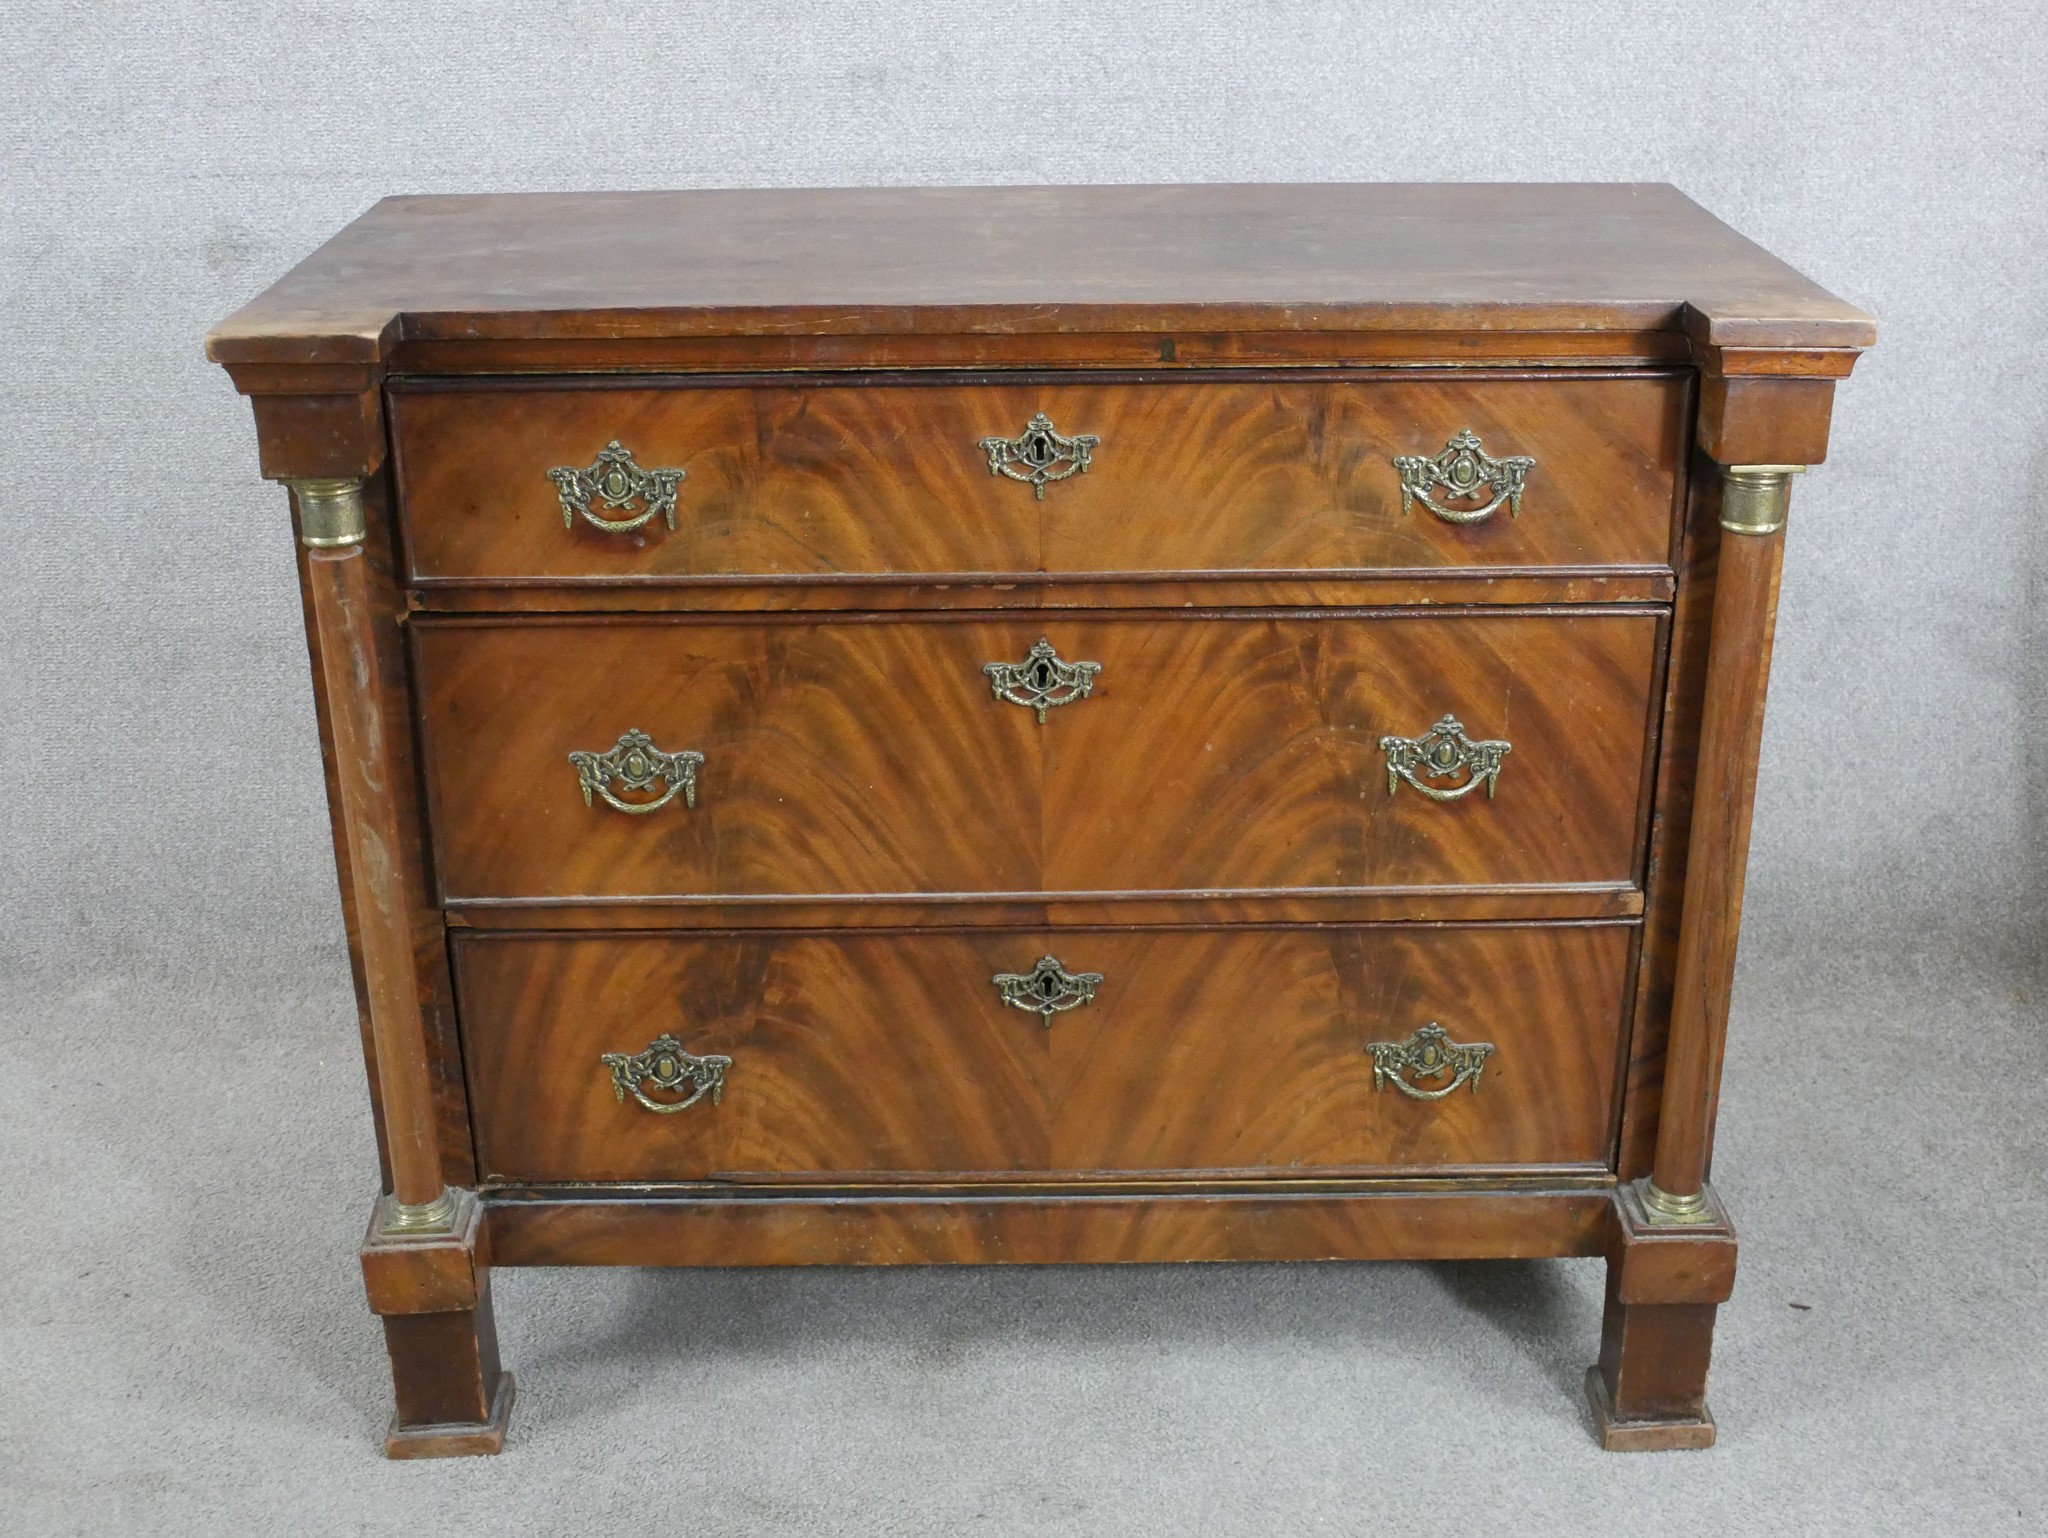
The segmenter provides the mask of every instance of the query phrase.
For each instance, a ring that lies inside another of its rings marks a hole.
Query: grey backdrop
[[[2042,1508],[2043,1013],[2028,988],[2041,933],[2048,784],[2042,627],[2048,19],[2032,4],[1593,3],[1173,5],[367,3],[59,5],[0,0],[0,816],[0,1156],[16,1198],[1,1305],[0,1532],[497,1529],[637,1532],[694,1518],[719,1531],[1523,1531],[1536,1522],[1730,1532],[2036,1532]],[[373,1456],[385,1389],[349,1256],[374,1167],[349,1011],[283,494],[257,479],[248,407],[199,355],[204,330],[386,192],[663,186],[1344,179],[1667,180],[1880,320],[1880,343],[1838,392],[1834,458],[1796,491],[1718,1175],[1747,1244],[1714,1380],[1725,1437],[1714,1453],[1638,1461],[1596,1455],[1572,1404],[1596,1331],[1598,1269],[1589,1265],[924,1273],[507,1275],[499,1304],[523,1397],[513,1452],[492,1464],[387,1468]]]

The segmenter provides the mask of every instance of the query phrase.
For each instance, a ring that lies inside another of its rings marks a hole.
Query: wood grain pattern
[[[1611,1222],[1610,1197],[1603,1190],[1537,1188],[1443,1191],[1367,1189],[1330,1193],[1157,1194],[1146,1196],[885,1196],[640,1195],[629,1199],[593,1192],[487,1197],[487,1221],[497,1263],[515,1265],[653,1265],[686,1266],[1117,1263],[1552,1258],[1601,1254]]]
[[[1644,924],[1632,1016],[1629,1076],[1617,1169],[1623,1180],[1648,1175],[1653,1161],[1684,902],[1686,866],[1720,541],[1720,474],[1710,461],[1702,460],[1689,479],[1689,503],[1679,559],[1680,582],[1668,629],[1666,665],[1644,877]]]
[[[494,897],[1161,891],[1634,881],[1637,875],[1638,805],[1661,615],[1655,610],[1077,617],[1052,624],[1012,620],[486,622],[418,619],[413,628],[440,868],[447,899]],[[667,749],[705,752],[698,807],[636,817],[584,803],[567,751],[606,749],[633,726]],[[1418,736],[1450,712],[1473,734],[1514,744],[1494,794],[1437,804],[1404,785],[1389,795],[1382,735]],[[1093,695],[1036,720],[1029,710],[991,698],[982,664],[1019,659],[1044,634],[1069,658],[1102,663]]]
[[[512,1377],[500,1365],[491,1297],[486,1279],[475,1307],[451,1312],[385,1315],[382,1320],[393,1377],[395,1412],[386,1437],[385,1456],[395,1458],[456,1456],[500,1452],[513,1399]]]
[[[1668,562],[1690,396],[1689,375],[1638,373],[1568,378],[1388,375],[1333,381],[1295,377],[1089,382],[1055,376],[997,384],[887,376],[849,383],[546,382],[495,387],[394,384],[389,402],[412,572],[416,579],[606,581],[715,577],[1366,571],[1475,567],[1654,566]],[[1435,455],[1464,427],[1478,431],[1488,454],[1534,456],[1522,511],[1463,526],[1403,506],[1394,455]],[[585,468],[612,439],[627,445],[640,466],[685,469],[673,532],[659,518],[628,534],[563,522],[550,467]],[[990,473],[980,440],[1015,437],[1041,411],[1064,433],[1099,436],[1089,469],[1034,495],[1030,487]]]
[[[443,1176],[450,1186],[467,1187],[476,1182],[441,909],[429,899],[433,885],[426,866],[427,832],[422,808],[399,590],[393,578],[392,530],[387,483],[380,477],[365,485],[367,536],[361,549],[367,565],[369,622],[376,650],[375,727],[394,770],[385,788],[396,814],[403,887],[408,904],[414,980],[427,1040]],[[292,534],[299,567],[302,610],[344,930],[349,954],[379,1158],[380,1191],[390,1184],[369,1003],[356,908],[354,872],[343,815],[325,656],[313,603],[312,553],[299,543],[295,507]]]
[[[1522,1166],[1604,1168],[1611,1149],[1631,924],[1445,927],[665,936],[458,936],[454,942],[480,1158],[487,1180],[521,1182],[728,1179],[812,1175],[1041,1175],[1051,1172],[1483,1170]],[[1403,1040],[1434,1020],[1459,1040],[1496,1043],[1480,1088],[1426,1103],[1373,1087],[1369,1040]],[[665,1117],[616,1096],[602,1053],[637,1053],[666,1031],[695,1053],[731,1056],[723,1099]],[[1028,970],[1045,953],[1105,978],[1094,1000],[1053,1020],[1002,1005],[991,977]]]
[[[1174,890],[1630,880],[1637,874],[1638,794],[1661,618],[1649,610],[1431,615],[1408,612],[1357,620],[1072,621],[1057,628],[1075,654],[1103,661],[1096,695],[1041,732],[1044,873],[1054,891],[1120,884]],[[1494,795],[1479,790],[1451,804],[1431,801],[1404,783],[1389,791],[1383,735],[1417,738],[1450,713],[1474,736],[1513,743]]]
[[[1070,370],[1080,372],[1139,369],[1162,373],[1220,368],[1343,368],[1438,365],[1563,368],[1659,367],[1699,361],[1704,351],[1680,330],[1655,329],[1672,318],[1606,331],[1576,330],[1447,333],[1428,329],[1361,331],[1229,331],[1190,329],[1184,311],[1175,323],[1137,331],[998,332],[652,336],[504,338],[403,337],[386,345],[384,364],[390,377],[556,375],[603,373],[853,372],[886,369]],[[1846,375],[1858,354],[1852,349],[1816,351],[1758,351],[1753,357],[1791,365],[1794,371]],[[229,362],[226,367],[246,394],[274,365]]]
[[[1710,370],[1704,373],[1696,440],[1702,450],[1721,464],[1820,464],[1825,458],[1831,420],[1834,384],[1831,378],[1729,377]]]
[[[347,845],[362,978],[374,1049],[381,1120],[394,1197],[404,1203],[423,1205],[439,1199],[445,1189],[438,1140],[435,1094],[414,963],[412,928],[413,899],[406,889],[405,842],[391,788],[400,766],[388,749],[379,712],[383,693],[368,563],[361,545],[310,551],[305,563],[308,596],[321,646],[341,824]]]
[[[402,341],[699,336],[1060,334],[1070,332],[1438,332],[1452,348],[1462,333],[1677,331],[1701,346],[1835,350],[1869,345],[1871,318],[1822,290],[1664,185],[1335,185],[1307,186],[1062,187],[760,190],[401,197],[379,203],[207,339],[216,361],[320,362],[386,358]]]
[[[1214,893],[933,894],[897,899],[858,895],[736,898],[722,895],[652,899],[470,899],[446,909],[446,922],[453,927],[526,930],[776,928],[1118,927],[1169,924],[1514,921],[1641,917],[1644,893],[1630,882],[1609,883],[1251,890],[1220,896]]]
[[[1626,1451],[1708,1447],[1715,1441],[1715,1425],[1704,1400],[1718,1305],[1731,1294],[1736,1266],[1736,1235],[1714,1197],[1714,1221],[1673,1229],[1652,1224],[1636,1186],[1621,1186],[1615,1190],[1615,1220],[1609,1231],[1608,1269],[1600,1358],[1586,1380],[1597,1432],[1607,1450]]]
[[[1026,574],[927,581],[894,576],[877,579],[693,579],[686,583],[644,581],[421,583],[404,590],[409,610],[431,613],[755,612],[875,612],[909,610],[1018,610],[1045,612],[1147,608],[1344,608],[1416,605],[1432,607],[1578,605],[1609,602],[1669,603],[1677,588],[1669,567],[1648,568],[1458,568],[1363,575],[1270,574],[1251,580],[1230,574],[1198,573],[1172,578]]]
[[[1682,1195],[1699,1191],[1707,1179],[1741,918],[1748,849],[1784,545],[1783,531],[1766,536],[1723,533],[1718,564],[1706,695],[1702,708],[1696,797],[1689,832],[1683,919],[1680,931],[1653,1180],[1665,1192]]]
[[[493,1181],[461,1237],[365,1250],[365,1280],[386,1321],[398,1405],[392,1457],[497,1450],[514,1390],[497,1362],[485,1280],[493,1264],[823,1264],[1610,1256],[1595,1418],[1606,1446],[1702,1446],[1714,1307],[1733,1282],[1733,1233],[1657,1230],[1617,1171],[1688,1190],[1710,1153],[1775,584],[1775,549],[1720,549],[1708,462],[1815,463],[1871,323],[1664,187],[951,188],[387,199],[208,339],[255,412],[266,475],[372,477],[363,554],[301,564],[353,955],[380,1042],[416,998],[390,1127],[400,1190],[474,1178],[469,1134]],[[1434,452],[1461,426],[1537,462],[1521,515],[1461,528],[1399,509],[1393,454]],[[546,468],[584,463],[611,437],[687,472],[677,524],[625,539],[562,526]],[[641,820],[582,805],[566,751],[608,747],[628,725],[709,754],[700,808]],[[1380,735],[1417,735],[1444,712],[1514,745],[1495,800],[1386,796]],[[667,1030],[735,1060],[724,1102],[661,1118],[615,1098],[597,1056]],[[1480,1090],[1428,1105],[1371,1087],[1364,1043],[1432,1020],[1497,1046]],[[989,698],[979,668],[1043,636],[1106,669],[1093,698],[1040,722]],[[1031,493],[989,475],[977,444],[1038,412],[1104,440],[1089,476]],[[1095,1002],[1053,1023],[999,1006],[987,978],[1048,952],[1106,975]],[[453,1041],[449,951],[460,957],[461,1051]]]
[[[319,478],[365,479],[377,473],[386,461],[388,439],[380,389],[384,371],[376,364],[302,367],[251,364],[230,369],[238,389],[249,397],[258,432],[260,466],[266,479]]]

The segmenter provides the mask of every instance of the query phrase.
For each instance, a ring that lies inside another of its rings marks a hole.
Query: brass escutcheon
[[[1017,438],[987,437],[980,440],[992,475],[1000,475],[1033,486],[1035,497],[1042,501],[1046,485],[1088,471],[1092,453],[1102,442],[1097,436],[1084,434],[1069,437],[1059,433],[1044,412],[1035,413]]]
[[[1102,664],[1088,661],[1064,662],[1050,642],[1043,637],[1030,648],[1023,663],[988,663],[982,669],[990,681],[994,698],[1033,709],[1042,725],[1048,710],[1089,696]]]
[[[1031,971],[1021,974],[998,973],[991,979],[1003,1004],[1039,1015],[1043,1026],[1050,1028],[1053,1016],[1091,1002],[1104,979],[1102,973],[1071,973],[1051,954],[1039,960]]]

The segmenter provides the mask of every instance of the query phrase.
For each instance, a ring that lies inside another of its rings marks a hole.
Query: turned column
[[[1650,1176],[1616,1192],[1599,1363],[1586,1376],[1596,1430],[1609,1450],[1661,1450],[1709,1447],[1717,1434],[1704,1396],[1717,1309],[1732,1293],[1737,1247],[1734,1231],[1706,1179],[1735,960],[1791,477],[1803,466],[1733,464],[1721,470],[1720,541],[1675,980],[1655,1159]]]
[[[1722,469],[1719,554],[1675,984],[1654,1165],[1641,1197],[1653,1224],[1711,1221],[1714,1206],[1706,1182],[1734,970],[1791,482],[1804,466],[1736,465]]]
[[[378,708],[381,675],[373,625],[362,483],[351,479],[290,480],[299,510],[311,601],[320,642],[343,826],[345,830],[392,1187],[378,1225],[389,1232],[449,1232],[456,1204],[442,1177],[425,1029],[418,1000],[400,856],[403,841],[391,792],[392,763]]]
[[[394,776],[403,760],[386,738],[362,481],[351,479],[293,479],[286,481],[296,499],[335,762],[335,788],[347,845],[359,949],[391,1182],[374,1210],[360,1255],[371,1309],[383,1319],[397,1405],[385,1445],[388,1456],[411,1457],[499,1451],[512,1400],[512,1378],[499,1367],[490,1303],[481,1209],[473,1192],[451,1190],[443,1177],[428,1046],[418,995]]]

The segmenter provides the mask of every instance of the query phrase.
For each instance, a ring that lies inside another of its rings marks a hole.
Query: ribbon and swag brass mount
[[[1455,524],[1474,524],[1486,520],[1506,501],[1512,516],[1519,516],[1526,475],[1537,466],[1534,458],[1525,456],[1489,457],[1483,450],[1479,436],[1468,427],[1455,434],[1437,456],[1395,456],[1392,461],[1400,477],[1403,515],[1408,515],[1418,501],[1440,519]],[[1431,497],[1439,489],[1448,500],[1470,504],[1491,497],[1479,506],[1449,507]]]
[[[987,663],[982,670],[989,679],[994,698],[1033,709],[1042,725],[1049,710],[1089,696],[1102,664],[1090,661],[1065,662],[1047,639],[1042,638],[1030,648],[1022,663]]]
[[[629,1093],[642,1107],[659,1114],[676,1114],[709,1096],[714,1104],[721,1102],[726,1072],[734,1065],[731,1056],[691,1054],[673,1035],[664,1033],[638,1054],[602,1053],[601,1062],[610,1070],[616,1099],[623,1104]],[[680,1100],[657,1100],[648,1093],[649,1088],[660,1094],[683,1094]]]
[[[1376,1092],[1390,1085],[1411,1098],[1427,1101],[1441,1100],[1468,1083],[1475,1094],[1487,1058],[1497,1050],[1494,1044],[1485,1042],[1464,1044],[1454,1042],[1440,1025],[1431,1021],[1404,1042],[1372,1042],[1365,1046],[1373,1061],[1373,1087]],[[1433,1090],[1420,1087],[1420,1081],[1449,1080]]]
[[[1053,955],[1046,955],[1026,974],[999,973],[991,979],[1003,1004],[1039,1015],[1043,1026],[1050,1029],[1054,1016],[1093,1001],[1096,990],[1104,980],[1102,973],[1070,973]]]
[[[1382,736],[1378,745],[1387,757],[1389,795],[1394,794],[1402,780],[1431,800],[1452,801],[1463,797],[1483,783],[1492,799],[1505,755],[1511,751],[1511,744],[1505,741],[1470,739],[1455,716],[1446,715],[1421,737]],[[1449,786],[1432,785],[1427,781],[1453,781],[1463,774],[1463,781]]]
[[[623,734],[612,748],[604,752],[572,751],[566,756],[577,772],[585,806],[592,806],[594,794],[616,810],[629,815],[645,815],[664,807],[680,793],[690,809],[696,806],[697,774],[705,756],[697,751],[662,752],[647,734],[634,727]],[[611,789],[614,780],[625,790],[634,794],[651,792],[658,782],[668,787],[656,800],[624,801]]]
[[[990,472],[1033,486],[1035,499],[1043,500],[1046,484],[1088,471],[1091,454],[1102,442],[1097,436],[1084,434],[1069,437],[1059,433],[1045,412],[1035,413],[1017,438],[988,437],[980,440],[980,446],[987,456]]]
[[[587,468],[555,467],[545,472],[556,487],[565,528],[572,528],[577,516],[606,533],[627,533],[638,529],[659,514],[671,531],[676,527],[676,494],[687,473],[679,468],[643,469],[634,462],[633,454],[616,439],[610,442]],[[603,513],[593,510],[593,500],[602,507]],[[607,517],[624,512],[632,516]]]

